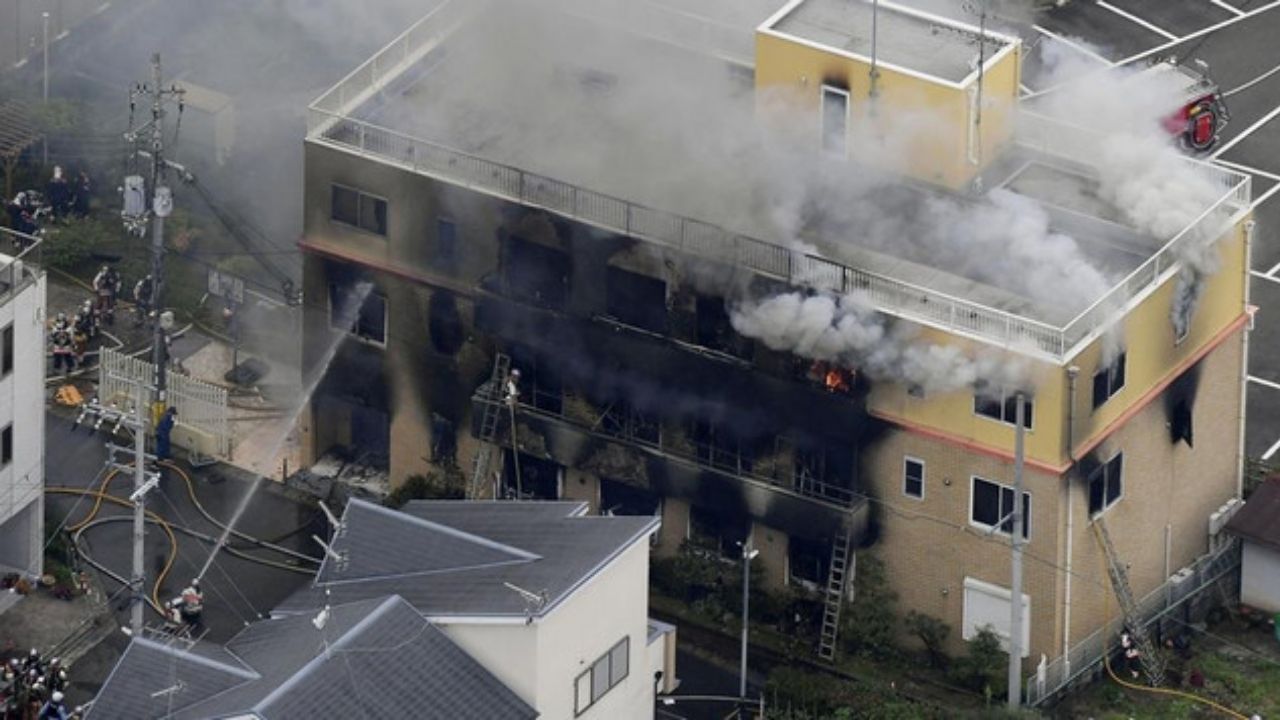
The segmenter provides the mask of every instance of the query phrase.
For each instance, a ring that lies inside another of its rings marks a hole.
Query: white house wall
[[[1241,588],[1241,603],[1268,612],[1280,612],[1280,552],[1246,541],[1243,545]]]
[[[14,328],[14,369],[10,375],[0,379],[0,430],[12,424],[13,440],[13,460],[0,470],[0,541],[0,565],[35,573],[41,569],[40,539],[43,531],[44,436],[45,320],[45,279],[42,274],[36,282],[26,287],[16,296],[0,304],[0,330],[12,323]],[[29,535],[28,542],[22,542],[15,534]]]

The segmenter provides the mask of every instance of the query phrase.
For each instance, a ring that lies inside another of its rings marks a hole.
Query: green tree
[[[881,659],[894,653],[897,625],[896,608],[897,596],[888,586],[883,562],[871,554],[858,555],[854,582],[855,590],[854,600],[842,612],[841,636],[847,649],[856,654]]]
[[[956,663],[954,676],[957,682],[990,698],[1003,697],[1006,693],[1006,670],[1009,656],[1001,647],[1001,641],[990,626],[985,626],[969,641],[966,656]]]
[[[931,666],[935,668],[942,668],[946,666],[949,660],[942,648],[952,628],[939,619],[929,615],[912,610],[908,612],[905,621],[907,630],[919,638],[928,653]]]

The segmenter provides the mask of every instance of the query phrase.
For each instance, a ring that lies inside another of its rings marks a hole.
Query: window
[[[449,219],[437,218],[437,226],[436,241],[434,253],[434,263],[439,267],[449,269],[455,267],[457,256],[457,227],[455,222]]]
[[[1117,454],[1114,458],[1093,470],[1089,475],[1089,512],[1091,516],[1096,516],[1119,500],[1122,494],[1122,454]]]
[[[332,186],[331,205],[331,216],[333,220],[382,236],[387,235],[387,200],[336,184]]]
[[[668,318],[666,300],[666,283],[662,280],[610,266],[607,270],[606,297],[608,315],[622,323],[658,333],[666,333]]]
[[[2,354],[2,358],[0,358],[0,377],[6,377],[13,372],[14,365],[14,329],[12,323],[4,328],[0,337],[0,354]]]
[[[821,89],[821,116],[822,150],[844,158],[847,154],[849,107],[849,95],[848,91],[824,84]]]
[[[337,330],[341,330],[378,344],[385,344],[386,340],[387,302],[385,296],[370,290],[358,308],[351,306],[359,299],[355,290],[349,289],[336,283],[330,283],[329,288],[330,328]]]
[[[615,437],[655,446],[660,444],[661,426],[657,417],[641,412],[625,399],[618,399],[604,404],[597,426],[601,432]]]
[[[550,309],[562,309],[567,301],[570,270],[570,261],[568,255],[560,250],[512,236],[505,242],[505,256],[503,260],[503,274],[507,293],[515,299],[525,301]]]
[[[913,458],[908,457],[904,459],[904,483],[903,492],[908,496],[918,498],[923,498],[924,490],[924,480],[925,466],[924,462]]]
[[[562,413],[564,394],[562,380],[557,371],[559,365],[554,362],[548,362],[528,347],[515,345],[509,348],[511,367],[520,370],[521,374],[518,386],[520,403],[530,405],[539,410],[558,415]]]
[[[805,539],[792,534],[788,539],[788,575],[791,582],[815,589],[827,582],[831,548],[831,542],[824,543]]]
[[[750,532],[750,522],[745,518],[728,519],[717,515],[711,511],[699,506],[690,507],[688,539],[693,548],[707,551],[707,554],[716,553],[725,560],[734,561],[741,559],[741,546]]]
[[[1014,492],[1012,488],[973,476],[971,498],[971,523],[994,529],[999,524],[998,533],[1011,534],[1013,522],[1012,513],[1014,506]],[[1023,516],[1023,539],[1029,538],[1031,510],[1031,495],[1024,491],[1022,512]]]
[[[13,456],[13,430],[12,425],[8,425],[0,433],[0,467],[8,466],[12,462]]]
[[[1016,390],[999,386],[979,386],[974,397],[974,413],[1013,425],[1016,419]],[[1025,428],[1029,429],[1033,428],[1033,414],[1034,403],[1031,397],[1024,395],[1024,413],[1023,424]]]
[[[1001,639],[1003,648],[1007,651],[1009,638],[1011,593],[1009,589],[967,577],[964,580],[964,595],[962,623],[962,636],[964,640],[972,640],[981,628],[989,628]],[[1020,646],[1024,657],[1029,657],[1032,610],[1029,596],[1025,592],[1022,596],[1023,611],[1022,634]]]
[[[1109,366],[1101,366],[1093,378],[1093,408],[1096,409],[1102,405],[1111,397],[1124,387],[1125,379],[1125,372],[1126,354],[1121,352]]]
[[[509,498],[543,500],[555,501],[561,498],[564,467],[553,461],[537,457],[521,452],[518,458],[519,462],[518,473],[512,451],[508,448],[503,451],[503,496]]]
[[[621,683],[629,675],[629,637],[625,637],[606,653],[594,662],[589,669],[577,677],[575,684],[575,717],[583,714],[611,689]]]
[[[610,516],[650,516],[659,515],[661,511],[661,496],[646,489],[620,481],[602,477],[600,481],[600,514]]]
[[[718,351],[728,353],[742,359],[751,359],[753,351],[752,341],[735,332],[723,298],[698,294],[696,298],[695,315],[697,344]]]

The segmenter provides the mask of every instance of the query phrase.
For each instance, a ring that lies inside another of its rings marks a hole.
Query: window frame
[[[13,423],[10,423],[0,430],[0,468],[6,468],[13,462],[14,448],[14,428]]]
[[[906,455],[903,461],[903,494],[908,497],[918,500],[923,500],[925,496],[925,481],[927,469],[925,461],[915,457]],[[919,466],[919,494],[913,494],[908,489],[908,483],[911,478],[908,470],[913,463]]]
[[[1013,414],[1011,418],[1005,419],[1005,412],[1011,405],[1016,396],[1016,391],[1011,395],[1007,386],[999,384],[999,401],[1000,413],[999,417],[982,411],[980,407],[984,398],[991,400],[995,398],[995,394],[984,394],[976,388],[973,395],[973,415],[1003,424],[1016,428],[1016,407],[1013,407]],[[1034,397],[1024,392],[1025,404],[1024,427],[1028,433],[1034,432],[1035,408]]]
[[[330,183],[331,187],[330,196],[330,221],[350,229],[385,239],[389,237],[390,225],[389,200],[385,197],[373,194],[342,183]],[[356,193],[356,205],[355,224],[337,217],[335,213],[334,193],[339,189]],[[381,202],[383,207],[383,227],[381,232],[365,227],[363,215],[364,202],[367,198],[375,203]]]
[[[0,379],[6,378],[14,372],[15,364],[15,353],[14,349],[15,343],[15,333],[14,324],[11,322],[2,329],[0,329]]]
[[[614,688],[623,683],[630,675],[630,635],[625,635],[622,639],[611,646],[601,655],[594,660],[580,673],[574,678],[574,717],[580,717],[592,708]],[[614,655],[621,647],[625,666],[620,676],[615,679],[613,663]],[[597,695],[596,670],[603,662],[603,687]],[[587,701],[584,706],[582,684],[585,678],[587,682]]]
[[[849,140],[850,122],[852,114],[852,99],[850,91],[827,83],[822,83],[819,88],[820,95],[819,112],[819,143],[821,151],[825,154],[835,157],[848,159],[849,154]],[[839,139],[839,148],[828,147],[828,139],[833,136],[827,130],[827,95],[839,96],[843,98],[844,105],[843,134]]]
[[[1092,402],[1094,411],[1100,408],[1125,387],[1126,379],[1127,351],[1121,351],[1111,364],[1104,366],[1100,365],[1093,377]],[[1105,383],[1105,394],[1099,399],[1099,381]]]
[[[1010,514],[1004,511],[1003,502],[1006,490],[1011,495],[1015,491],[1011,486],[976,475],[971,475],[969,509],[969,524],[982,530],[1000,534],[1007,537],[1012,534],[1011,528],[1008,532],[999,526],[988,524],[975,518],[975,504],[977,484],[979,481],[995,486],[998,493],[996,522]],[[1029,542],[1031,533],[1031,521],[1033,505],[1031,491],[1023,489],[1024,507],[1023,528],[1024,542]],[[1012,523],[1012,517],[1007,522]]]
[[[369,292],[369,297],[378,296],[382,301],[382,341],[359,333],[359,317],[356,318],[356,322],[353,329],[344,328],[334,325],[334,298],[335,290],[339,288],[342,284],[330,281],[328,285],[328,292],[326,298],[328,310],[327,323],[330,330],[336,332],[342,332],[355,340],[381,348],[385,348],[388,344],[389,332],[389,302],[387,297],[375,288]]]
[[[1123,452],[1117,452],[1114,456],[1097,466],[1088,476],[1086,502],[1090,519],[1095,519],[1101,516],[1121,501],[1124,497],[1124,485],[1123,478],[1124,472]],[[1092,506],[1093,490],[1094,482],[1101,479],[1102,484],[1101,507],[1095,510]],[[1108,487],[1112,485],[1113,471],[1113,464],[1116,468],[1114,474],[1115,484],[1118,488],[1114,498],[1108,501]]]

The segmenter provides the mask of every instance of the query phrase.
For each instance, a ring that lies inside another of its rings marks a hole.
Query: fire
[[[855,375],[853,371],[839,366],[835,364],[822,361],[816,361],[811,365],[809,374],[810,378],[819,383],[829,392],[834,393],[848,394],[852,392]]]

